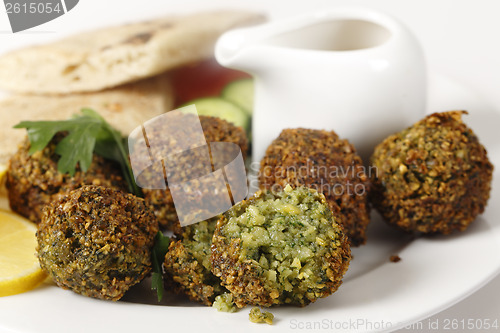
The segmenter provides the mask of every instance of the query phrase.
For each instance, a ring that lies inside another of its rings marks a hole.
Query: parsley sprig
[[[162,264],[165,258],[169,246],[171,241],[169,237],[165,236],[159,231],[155,238],[155,244],[152,251],[152,264],[153,268],[151,284],[151,289],[157,291],[158,303],[162,300],[164,291],[163,282]]]
[[[13,128],[27,128],[28,136],[31,145],[29,153],[32,154],[45,148],[56,134],[60,132],[64,132],[69,133],[57,144],[55,152],[60,156],[58,163],[58,171],[62,173],[67,173],[74,176],[78,164],[83,173],[87,171],[91,165],[94,152],[102,157],[113,160],[119,163],[123,174],[128,184],[130,192],[138,196],[142,196],[142,192],[135,182],[125,146],[121,133],[116,130],[108,123],[98,113],[91,109],[83,108],[80,115],[76,115],[67,120],[57,121],[22,121]]]

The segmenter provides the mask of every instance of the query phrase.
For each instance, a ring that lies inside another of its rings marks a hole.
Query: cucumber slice
[[[224,99],[217,97],[209,97],[205,98],[199,98],[185,104],[188,105],[195,104],[197,110],[199,115],[210,116],[218,117],[234,124],[234,125],[243,127],[244,130],[248,132],[250,123],[250,116],[246,112],[236,105]]]
[[[247,112],[250,116],[252,114],[254,102],[254,83],[253,79],[242,79],[240,80],[234,81],[226,85],[221,92],[221,96],[237,105]]]

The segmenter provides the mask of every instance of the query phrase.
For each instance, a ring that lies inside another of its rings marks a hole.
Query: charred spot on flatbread
[[[122,41],[121,44],[129,44],[138,45],[147,43],[153,36],[154,34],[154,32],[143,32],[130,37]]]

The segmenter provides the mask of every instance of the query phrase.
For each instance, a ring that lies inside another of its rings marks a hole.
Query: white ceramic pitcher
[[[426,95],[426,70],[423,53],[415,37],[399,22],[390,16],[373,10],[356,8],[344,8],[318,12],[248,28],[231,31],[221,36],[216,46],[216,59],[224,66],[248,72],[255,76],[255,105],[253,121],[253,161],[260,161],[270,143],[278,136],[282,129],[300,127],[333,130],[342,138],[347,138],[356,148],[366,163],[375,145],[388,135],[407,127],[424,115]]]

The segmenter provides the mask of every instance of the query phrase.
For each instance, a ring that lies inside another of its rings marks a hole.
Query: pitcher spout
[[[223,66],[235,69],[249,72],[253,72],[257,71],[256,65],[261,62],[256,61],[264,50],[260,42],[261,38],[259,38],[260,33],[258,27],[253,27],[234,30],[223,34],[218,40],[215,47],[215,58]]]

